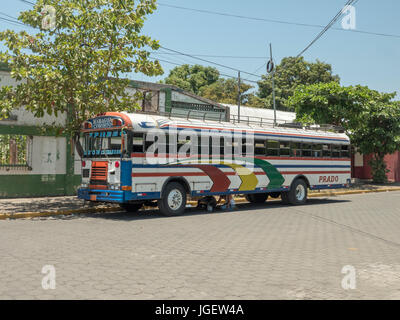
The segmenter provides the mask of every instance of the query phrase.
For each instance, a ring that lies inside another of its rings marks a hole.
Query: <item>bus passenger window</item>
[[[341,148],[341,157],[344,158],[350,158],[350,156],[349,145],[342,145]]]
[[[279,146],[280,146],[278,141],[270,140],[268,140],[267,143],[267,155],[270,156],[279,156]]]
[[[340,157],[340,153],[341,147],[340,145],[332,145],[332,157],[334,158],[338,158]]]
[[[291,156],[296,157],[301,157],[301,143],[293,142],[290,143],[291,152]]]
[[[135,153],[143,153],[143,134],[141,133],[134,133],[132,139],[132,146],[133,144],[132,152]]]
[[[314,144],[313,147],[313,152],[312,150],[313,156],[314,157],[322,157],[322,153],[323,145],[319,144]]]
[[[311,157],[313,156],[312,151],[312,145],[310,144],[302,144],[302,156],[305,157]]]
[[[262,140],[255,140],[254,151],[255,155],[264,156],[266,155],[266,141]]]
[[[289,157],[290,155],[290,142],[282,141],[280,141],[280,156],[284,156]]]
[[[322,145],[323,149],[322,150],[322,156],[325,157],[329,157],[330,159],[331,155],[331,145],[327,144]]]

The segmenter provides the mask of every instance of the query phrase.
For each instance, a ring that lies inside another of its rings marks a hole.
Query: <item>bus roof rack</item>
[[[282,123],[277,125],[281,127],[286,127],[302,129],[308,130],[327,131],[331,131],[339,133],[343,133],[346,131],[343,127],[330,124],[313,124],[307,125],[297,122],[294,122],[290,123]]]

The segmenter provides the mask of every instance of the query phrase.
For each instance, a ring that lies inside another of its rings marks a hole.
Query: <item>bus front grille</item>
[[[95,161],[97,162],[92,162],[92,169],[90,182],[90,186],[91,188],[95,187],[98,188],[99,186],[106,187],[107,185],[108,164],[108,162],[102,161]]]

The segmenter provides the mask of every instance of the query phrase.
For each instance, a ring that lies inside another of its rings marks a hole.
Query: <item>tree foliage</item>
[[[332,69],[331,65],[318,60],[315,62],[306,62],[303,57],[296,58],[294,57],[287,57],[282,59],[281,63],[276,66],[274,77],[275,85],[276,107],[282,110],[291,109],[291,107],[288,103],[288,99],[292,96],[294,92],[299,85],[309,85],[319,83],[328,83],[334,81],[339,83],[339,76],[332,74]],[[272,79],[270,75],[263,75],[263,79],[258,82],[259,89],[255,97],[251,99],[251,105],[255,107],[268,108],[273,108],[272,87]]]
[[[162,82],[168,84],[174,85],[182,89],[195,94],[199,94],[201,88],[210,85],[214,83],[218,80],[220,76],[219,72],[216,68],[212,67],[207,67],[199,65],[189,66],[191,65],[185,65],[179,66],[172,69],[169,74]]]
[[[200,87],[199,95],[201,96],[220,103],[235,104],[235,106],[238,102],[238,84],[237,80],[233,79],[228,79],[220,78],[215,82],[207,86]],[[248,101],[251,94],[246,92],[252,88],[252,86],[241,82],[240,90],[241,88],[241,104],[246,104]]]
[[[350,137],[352,142],[362,154],[372,154],[373,158],[371,162],[374,182],[385,182],[387,170],[383,157],[387,154],[391,154],[400,149],[400,103],[392,101],[396,93],[381,93],[364,86],[355,86],[343,87],[335,82],[298,87],[293,96],[289,99],[289,103],[296,111],[298,121],[305,123],[328,123],[342,126]]]
[[[135,109],[137,97],[128,94],[126,90],[129,84],[129,80],[121,78],[121,75],[133,72],[146,74],[150,76],[163,74],[160,64],[149,60],[148,47],[156,51],[159,47],[158,42],[140,33],[146,17],[156,9],[155,0],[128,1],[124,0],[38,0],[33,8],[20,14],[19,20],[37,30],[37,34],[31,35],[24,31],[18,33],[11,30],[0,32],[0,39],[9,50],[0,53],[0,62],[7,63],[11,70],[11,76],[20,82],[16,87],[4,86],[0,92],[0,113],[6,117],[10,110],[23,106],[37,117],[41,117],[46,113],[50,115],[68,111],[69,122],[66,129],[78,135],[82,122],[90,116],[108,111],[129,110]],[[55,8],[54,25],[47,23],[51,13],[48,6]]]

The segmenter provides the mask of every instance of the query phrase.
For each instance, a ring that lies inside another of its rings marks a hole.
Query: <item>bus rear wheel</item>
[[[253,203],[259,203],[257,204],[263,203],[267,200],[268,196],[268,194],[266,193],[257,193],[253,194],[248,194],[245,196],[248,202]]]
[[[296,179],[293,183],[290,189],[290,191],[286,193],[282,193],[282,199],[284,203],[288,203],[294,205],[298,205],[305,204],[307,200],[307,186],[306,182],[302,179]]]
[[[167,216],[175,216],[182,215],[185,210],[187,198],[185,189],[180,183],[172,182],[167,184],[167,185],[163,191],[162,196],[160,200],[158,200],[158,206],[160,211],[162,215]]]

